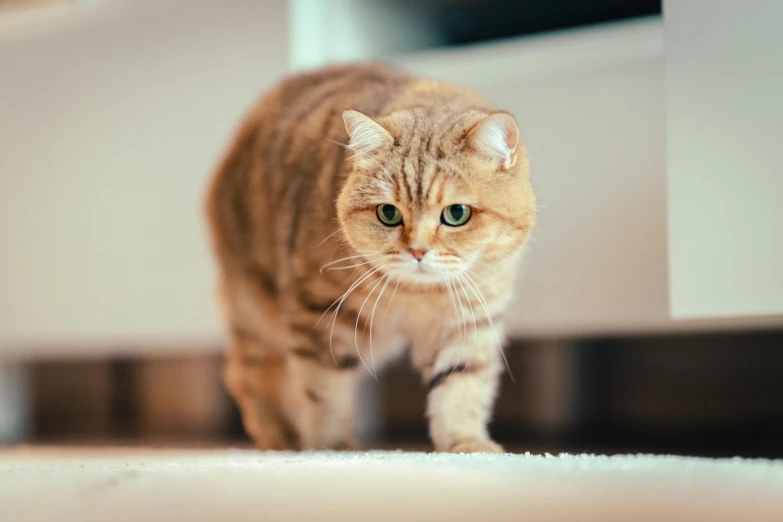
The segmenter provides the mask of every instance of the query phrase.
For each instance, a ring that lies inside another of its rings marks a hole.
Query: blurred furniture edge
[[[414,72],[458,82],[481,90],[518,117],[531,156],[533,177],[541,203],[540,219],[518,286],[517,313],[507,326],[512,337],[543,338],[781,325],[780,317],[674,322],[668,314],[666,171],[663,26],[657,18],[460,48],[413,52],[433,42],[417,28],[407,38],[393,38],[369,22],[378,11],[351,8],[362,5],[391,6],[388,2],[337,1],[328,5],[304,1],[200,0],[186,3],[148,2],[60,30],[16,32],[14,38],[0,39],[0,67],[4,72],[0,102],[0,186],[0,244],[0,354],[11,358],[216,351],[223,343],[214,296],[214,276],[200,210],[205,183],[244,111],[263,89],[288,71],[333,62],[388,55]],[[396,21],[405,20],[403,12],[394,11]]]

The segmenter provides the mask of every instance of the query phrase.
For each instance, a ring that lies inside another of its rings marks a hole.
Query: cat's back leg
[[[224,370],[225,383],[231,396],[239,407],[245,429],[260,449],[301,449],[303,443],[297,426],[295,398],[286,393],[289,374],[284,325],[278,302],[277,275],[274,262],[274,227],[257,228],[256,222],[269,220],[270,210],[264,197],[248,189],[255,183],[265,184],[264,164],[259,159],[258,143],[264,133],[257,110],[245,123],[215,175],[207,193],[206,204],[207,219],[219,274],[219,300],[229,345]]]
[[[225,322],[228,330],[229,346],[224,369],[225,385],[240,410],[244,428],[259,449],[271,450],[302,449],[305,445],[301,435],[301,419],[297,419],[297,412],[301,410],[301,397],[291,392],[289,358],[286,347],[285,330],[275,302],[263,287],[256,281],[235,275],[224,277],[221,294]]]

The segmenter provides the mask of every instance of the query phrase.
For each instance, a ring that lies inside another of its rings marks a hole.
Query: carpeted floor
[[[453,455],[397,452],[278,454],[239,450],[195,450],[39,448],[21,447],[0,451],[0,522],[177,521],[363,521],[471,520],[579,521],[783,521],[783,462],[739,459],[715,460],[660,456],[522,455]]]

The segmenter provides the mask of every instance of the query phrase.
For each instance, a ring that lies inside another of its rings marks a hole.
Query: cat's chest
[[[438,332],[452,322],[458,313],[448,296],[439,295],[408,293],[397,297],[392,304],[392,308],[389,313],[394,315],[393,323],[396,330],[409,338],[415,338]]]

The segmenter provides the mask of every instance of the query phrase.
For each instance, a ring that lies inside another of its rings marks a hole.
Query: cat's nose
[[[409,248],[409,251],[417,261],[421,261],[426,253],[427,253],[427,250],[423,249],[421,249]]]

